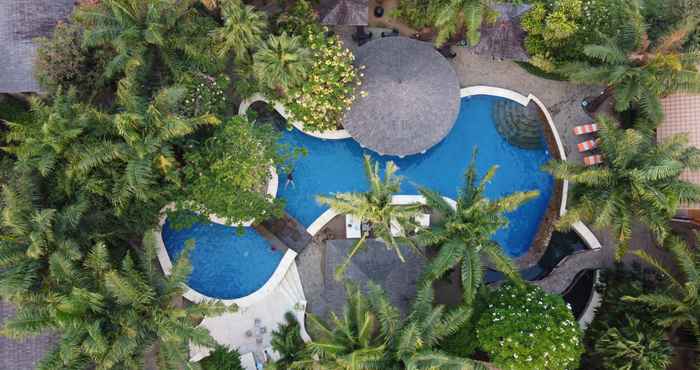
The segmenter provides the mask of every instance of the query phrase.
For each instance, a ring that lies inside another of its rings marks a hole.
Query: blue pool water
[[[272,250],[268,242],[252,228],[246,227],[243,235],[237,235],[237,228],[218,224],[203,224],[197,223],[189,228],[178,230],[171,228],[169,222],[165,222],[162,232],[163,240],[171,260],[176,260],[188,239],[194,239],[196,244],[190,257],[193,269],[187,284],[193,289],[207,296],[224,299],[231,299],[243,297],[259,289],[272,275],[283,256],[282,252]]]
[[[277,196],[286,200],[286,211],[307,227],[328,208],[315,202],[316,195],[327,195],[339,192],[366,191],[368,186],[363,169],[363,154],[368,153],[383,166],[390,159],[399,166],[398,175],[405,177],[400,194],[417,194],[418,186],[425,186],[455,200],[458,191],[463,185],[463,175],[469,163],[473,147],[477,145],[479,152],[477,163],[478,174],[483,175],[490,166],[498,164],[499,170],[486,190],[487,197],[499,197],[516,191],[539,190],[540,196],[508,215],[510,222],[509,227],[501,230],[495,235],[495,239],[510,256],[516,257],[527,251],[538,229],[540,221],[544,215],[552,192],[553,178],[539,169],[551,158],[546,150],[526,150],[512,146],[499,135],[495,128],[491,113],[494,103],[500,98],[489,96],[475,96],[462,99],[460,113],[453,129],[443,141],[425,153],[402,158],[379,155],[363,149],[353,139],[337,140],[320,140],[304,134],[297,130],[287,131],[283,134],[282,142],[307,149],[308,154],[294,163],[294,187],[288,186],[285,190],[286,173],[279,173],[280,186]]]

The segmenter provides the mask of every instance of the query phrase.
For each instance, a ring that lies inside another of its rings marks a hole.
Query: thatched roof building
[[[478,55],[482,55],[491,56],[495,58],[522,61],[527,61],[529,57],[524,47],[524,42],[526,34],[520,24],[520,17],[531,7],[527,5],[498,4],[493,6],[494,10],[498,11],[500,15],[496,22],[489,24],[483,24],[481,31],[481,42],[469,50]]]
[[[368,7],[369,3],[368,0],[321,0],[317,8],[319,11],[321,22],[326,25],[339,25],[362,26],[368,25]]]
[[[37,46],[33,40],[38,37],[51,35],[55,26],[59,21],[67,18],[74,7],[74,0],[5,0],[0,2],[0,93],[13,93],[38,92],[40,88],[34,76],[34,60]]]

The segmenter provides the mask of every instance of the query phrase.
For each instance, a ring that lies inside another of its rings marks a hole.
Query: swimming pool
[[[264,285],[273,274],[284,255],[282,251],[273,250],[268,242],[254,229],[246,226],[242,235],[237,234],[237,228],[214,223],[205,224],[197,223],[191,227],[179,230],[172,228],[167,220],[163,226],[161,235],[166,249],[171,261],[175,261],[183,249],[187,240],[192,239],[197,243],[190,257],[193,270],[187,282],[189,287],[206,296],[223,299],[233,299],[246,296],[254,292]]]
[[[548,205],[554,182],[550,175],[540,170],[541,166],[551,158],[545,149],[528,150],[512,146],[497,132],[492,117],[493,106],[501,97],[479,95],[461,99],[460,112],[454,127],[443,141],[425,153],[402,158],[378,155],[362,148],[353,139],[333,140],[320,140],[296,130],[284,131],[281,141],[292,146],[306,148],[308,154],[295,162],[294,173],[294,186],[285,187],[286,175],[280,171],[280,186],[278,196],[286,201],[286,211],[307,228],[328,208],[317,203],[314,197],[341,192],[365,191],[368,187],[363,168],[363,154],[367,153],[383,167],[387,161],[393,160],[399,168],[398,175],[405,177],[400,194],[418,194],[417,187],[426,186],[454,200],[463,184],[463,175],[469,163],[473,146],[478,146],[477,171],[482,176],[491,165],[499,165],[499,170],[486,190],[487,197],[498,197],[517,191],[538,190],[540,195],[509,215],[509,227],[498,231],[494,238],[511,257],[521,256],[528,250],[537,232]]]

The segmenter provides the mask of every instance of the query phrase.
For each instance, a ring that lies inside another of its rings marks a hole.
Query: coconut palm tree
[[[369,191],[362,193],[343,193],[337,194],[333,197],[323,196],[318,196],[317,201],[330,207],[342,214],[348,214],[355,215],[363,222],[371,225],[372,232],[376,238],[381,239],[387,247],[394,250],[401,261],[406,262],[400,250],[400,244],[415,245],[406,235],[395,236],[391,229],[416,230],[418,225],[415,219],[420,213],[421,204],[407,205],[398,205],[392,203],[392,196],[400,190],[401,178],[395,174],[397,167],[392,161],[387,162],[383,181],[380,176],[379,163],[372,163],[369,156],[365,154],[364,161],[365,173],[370,184]],[[354,255],[364,248],[368,233],[363,233],[362,237],[356,243],[344,262],[336,269],[336,278],[339,279],[344,273]]]
[[[278,326],[278,329],[272,332],[271,346],[280,356],[273,365],[272,369],[288,369],[296,362],[306,359],[306,351],[304,351],[305,343],[301,336],[301,327],[293,312],[287,312],[285,315],[285,323]]]
[[[393,333],[399,319],[398,311],[394,307],[389,305],[385,299],[374,294],[368,296],[363,293],[357,285],[347,282],[345,286],[347,301],[340,317],[335,312],[331,312],[330,317],[331,326],[312,314],[308,316],[311,329],[315,334],[315,340],[306,344],[311,356],[303,360],[294,363],[291,368],[308,369],[314,366],[326,370],[354,370],[375,368],[380,369],[386,368],[387,335]]]
[[[350,283],[346,283],[347,303],[340,318],[331,312],[332,327],[311,315],[311,322],[317,334],[317,339],[307,344],[313,357],[293,364],[293,368],[311,368],[315,365],[322,369],[423,369],[427,370],[458,369],[486,369],[481,363],[472,359],[450,356],[436,349],[440,340],[454,333],[470,318],[472,311],[470,306],[459,307],[449,311],[442,305],[435,306],[433,301],[434,293],[430,284],[422,284],[414,303],[407,318],[402,320],[398,309],[390,303],[384,291],[377,285],[370,282],[366,294],[361,291],[358,286]]]
[[[256,11],[253,6],[246,5],[239,1],[227,1],[222,6],[222,14],[225,21],[224,26],[214,31],[214,37],[218,45],[217,53],[222,57],[226,57],[232,50],[235,54],[237,59],[242,60],[250,56],[249,51],[263,44],[263,35],[267,26],[267,22],[265,17],[265,13]]]
[[[470,46],[474,46],[480,42],[480,31],[483,21],[495,21],[499,14],[490,8],[491,0],[453,0],[447,2],[438,12],[435,18],[435,26],[438,31],[435,41],[435,45],[442,45],[449,39],[462,29],[466,29],[466,37]]]
[[[638,250],[633,253],[657,269],[666,279],[670,285],[665,291],[633,297],[625,296],[624,300],[647,305],[660,312],[655,319],[661,326],[676,330],[686,330],[691,332],[695,338],[700,338],[700,297],[699,293],[700,281],[700,261],[696,252],[691,252],[684,240],[674,235],[669,237],[665,244],[665,248],[669,250],[675,259],[677,269],[682,275],[683,280],[679,280],[673,272],[668,270],[662,263],[642,250]]]
[[[137,259],[128,252],[119,267],[110,263],[110,254],[105,243],[97,242],[83,260],[66,263],[51,263],[53,286],[45,287],[31,294],[16,297],[13,301],[18,307],[17,316],[5,323],[3,334],[17,338],[50,330],[61,332],[60,344],[39,364],[39,369],[85,369],[94,365],[98,369],[127,368],[142,368],[144,352],[154,345],[158,348],[157,361],[160,369],[175,369],[189,363],[189,343],[213,347],[215,342],[206,329],[197,326],[195,321],[206,315],[219,315],[227,310],[221,303],[207,302],[185,307],[175,302],[184,292],[184,284],[191,270],[188,257],[194,243],[189,243],[172,269],[170,276],[164,277],[155,264],[155,248],[152,239],[146,239]]]
[[[407,369],[444,370],[455,369],[485,370],[486,368],[483,364],[476,360],[449,355],[441,351],[437,348],[440,341],[456,332],[471,318],[472,308],[469,303],[449,310],[443,305],[434,305],[434,292],[431,284],[423,284],[418,290],[416,297],[409,314],[395,335],[391,335],[389,355],[403,367]]]
[[[588,167],[565,161],[551,161],[543,167],[557,179],[569,181],[573,186],[569,209],[558,222],[559,229],[566,229],[578,221],[584,221],[599,229],[611,229],[619,245],[615,256],[620,259],[627,250],[633,221],[637,220],[649,227],[660,243],[668,236],[668,221],[676,212],[680,203],[700,200],[700,188],[678,178],[684,170],[700,169],[700,150],[687,146],[687,137],[679,135],[669,138],[662,143],[655,144],[653,131],[644,130],[620,129],[610,117],[601,116],[598,120],[599,127],[599,148],[604,160],[603,165]]]
[[[253,63],[252,67],[253,73],[258,82],[266,88],[277,91],[280,95],[284,95],[290,88],[300,85],[306,77],[311,64],[311,53],[307,48],[303,47],[299,36],[290,36],[285,32],[278,36],[270,36],[268,40],[257,50],[253,56]]]
[[[429,189],[420,189],[429,207],[443,214],[445,218],[419,233],[417,240],[419,245],[440,247],[437,256],[431,260],[425,270],[426,278],[432,280],[439,278],[452,268],[459,266],[465,297],[472,297],[482,282],[482,256],[486,256],[498,269],[515,281],[520,281],[520,276],[512,261],[503,251],[502,247],[491,239],[498,229],[508,226],[508,220],[504,213],[514,210],[525,202],[539,196],[538,191],[518,192],[499,199],[491,200],[484,195],[484,190],[495,174],[498,167],[493,165],[481,180],[477,180],[476,167],[477,150],[475,149],[469,166],[465,174],[465,183],[454,207],[439,194]]]
[[[90,26],[85,28],[83,44],[87,47],[99,47],[114,50],[115,54],[106,66],[104,76],[108,81],[121,76],[138,80],[144,85],[152,85],[159,87],[159,83],[168,77],[161,75],[164,69],[175,75],[185,65],[206,69],[222,63],[210,53],[207,35],[201,33],[204,17],[198,17],[194,6],[199,0],[102,0],[96,5],[79,7],[76,14],[79,21]]]
[[[693,51],[685,52],[681,49],[688,36],[697,26],[697,20],[687,20],[669,31],[652,43],[647,35],[638,2],[633,0],[630,5],[630,21],[622,26],[619,36],[600,45],[587,45],[584,49],[585,55],[595,60],[595,64],[581,62],[565,65],[561,71],[573,81],[590,84],[603,84],[607,87],[604,92],[592,105],[591,110],[595,110],[611,94],[615,99],[615,111],[625,111],[632,107],[639,108],[644,115],[654,123],[661,121],[663,114],[660,98],[676,92],[700,92],[700,74],[697,67],[700,62],[700,53]]]
[[[610,327],[604,335],[596,339],[595,348],[596,355],[602,357],[606,368],[624,370],[645,370],[666,369],[671,363],[673,349],[666,339],[662,330],[652,330],[643,328],[645,324],[634,318],[626,316],[626,325],[619,327]]]

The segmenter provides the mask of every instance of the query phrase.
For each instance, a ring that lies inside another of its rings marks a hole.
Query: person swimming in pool
[[[287,179],[285,185],[285,191],[290,184],[293,188],[295,188],[295,185],[293,177],[293,171],[294,171],[293,169],[289,171],[287,175]]]

